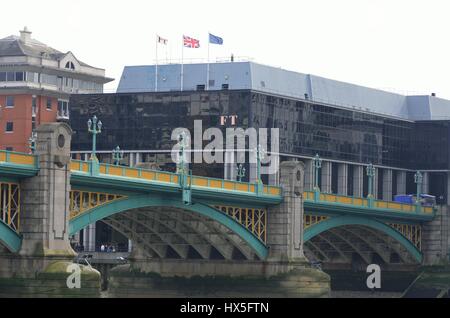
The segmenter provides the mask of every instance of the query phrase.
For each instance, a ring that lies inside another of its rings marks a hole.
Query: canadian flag
[[[157,36],[157,43],[164,44],[162,45],[167,45],[168,41],[168,40],[163,38],[158,35]]]

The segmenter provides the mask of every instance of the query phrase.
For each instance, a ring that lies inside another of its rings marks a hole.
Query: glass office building
[[[91,139],[86,130],[86,123],[90,116],[96,114],[104,123],[103,133],[98,142],[99,150],[112,150],[116,145],[135,150],[170,150],[175,142],[171,140],[171,133],[175,127],[185,127],[193,132],[194,120],[202,120],[203,128],[216,127],[224,129],[230,126],[221,126],[221,116],[237,115],[237,127],[278,128],[280,133],[280,151],[286,154],[312,156],[317,153],[325,158],[361,163],[370,163],[402,168],[414,168],[418,163],[414,155],[415,149],[413,141],[415,135],[419,135],[416,130],[417,125],[428,134],[419,140],[420,148],[427,144],[429,148],[439,152],[439,156],[421,156],[420,168],[424,169],[438,161],[442,169],[448,157],[440,152],[439,141],[431,139],[432,144],[423,142],[435,133],[442,138],[448,138],[441,132],[447,127],[443,122],[438,127],[390,118],[349,110],[345,110],[308,101],[303,101],[249,91],[229,91],[146,93],[83,95],[74,96],[71,101],[72,128],[77,132],[73,139],[73,150],[90,150]]]
[[[105,161],[110,160],[112,149],[118,145],[125,150],[129,164],[144,162],[158,162],[163,169],[174,170],[175,166],[170,158],[170,151],[175,143],[171,138],[172,132],[176,127],[183,127],[193,131],[195,120],[202,120],[203,129],[218,127],[225,131],[229,124],[222,125],[222,116],[237,116],[236,127],[245,128],[278,128],[280,137],[279,150],[282,160],[301,160],[305,162],[307,171],[314,155],[319,154],[328,166],[328,175],[320,180],[323,191],[352,195],[367,193],[367,178],[363,167],[372,162],[377,168],[377,196],[391,201],[395,194],[414,193],[415,187],[413,175],[418,168],[426,174],[424,189],[446,202],[448,183],[450,102],[433,96],[404,96],[331,80],[315,76],[292,72],[248,62],[211,64],[208,88],[206,84],[206,64],[185,64],[184,77],[180,77],[179,65],[158,65],[158,86],[155,85],[155,66],[125,67],[117,94],[74,95],[71,99],[71,125],[74,130],[72,149],[76,156],[86,154],[91,148],[91,138],[86,129],[86,121],[95,114],[102,120],[104,127],[102,134],[98,137],[98,150]],[[228,178],[223,165],[193,164],[193,174]],[[277,182],[266,175],[263,180],[267,182]],[[340,181],[343,172],[346,182]]]

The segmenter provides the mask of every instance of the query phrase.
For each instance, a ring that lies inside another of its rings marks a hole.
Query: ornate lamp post
[[[118,166],[121,160],[123,160],[124,156],[124,152],[122,151],[121,151],[119,146],[116,147],[116,148],[112,150],[113,155],[113,159],[114,165]]]
[[[30,150],[31,150],[31,154],[34,154],[36,149],[36,133],[34,132],[32,132],[32,135],[30,137],[28,141]]]
[[[100,133],[101,133],[102,123],[100,120],[99,121],[95,115],[94,115],[92,119],[89,119],[87,123],[88,127],[88,132],[93,134],[92,141],[92,149],[91,160],[98,161],[97,157],[96,156],[96,135]]]
[[[261,161],[264,159],[265,155],[265,151],[261,145],[259,144],[255,150],[256,151],[257,167],[257,182],[258,184],[262,184],[261,171]]]
[[[180,145],[180,147],[178,155],[177,169],[177,173],[181,173],[184,174],[186,173],[185,160],[185,150],[188,146],[188,142],[186,132],[184,131],[178,135],[178,141]]]
[[[416,204],[420,205],[420,197],[422,188],[423,180],[423,174],[419,171],[417,171],[414,176],[414,180],[417,186]]]
[[[321,169],[322,165],[322,160],[319,155],[317,153],[313,159],[314,177],[313,181],[314,183],[313,185],[314,197],[316,201],[319,200],[320,196],[319,179],[319,170]]]
[[[180,149],[178,155],[177,169],[177,173],[180,174],[180,184],[182,188],[182,198],[184,204],[189,205],[192,203],[191,188],[192,177],[189,168],[185,168],[185,149],[189,146],[188,141],[187,135],[185,130],[178,135],[178,141],[180,145]],[[188,180],[188,171],[190,176]]]
[[[317,153],[313,159],[314,177],[314,184],[313,186],[314,190],[319,191],[320,191],[319,184],[319,170],[321,169],[322,165],[322,160],[319,155]]]
[[[265,151],[259,143],[258,146],[253,150],[256,154],[257,171],[256,189],[257,194],[262,194],[263,192],[263,184],[261,176],[261,162],[265,155]]]
[[[245,168],[242,164],[238,164],[240,165],[236,168],[237,172],[238,181],[241,182],[242,182],[242,180],[245,176],[246,169]]]
[[[368,193],[369,205],[371,205],[374,197],[373,190],[373,185],[375,173],[375,168],[371,162],[367,167],[366,169],[366,173],[368,177]]]

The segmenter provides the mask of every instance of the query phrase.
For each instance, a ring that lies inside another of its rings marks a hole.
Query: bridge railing
[[[21,153],[17,152],[2,150],[0,150],[0,164],[5,164],[23,166],[29,166],[34,168],[38,168],[38,161],[37,156],[30,154]]]
[[[233,191],[248,192],[253,193],[257,191],[256,183],[249,183],[230,180],[197,176],[192,176],[192,185],[198,187],[203,187],[219,189]],[[281,196],[281,187],[273,186],[263,185],[263,193],[266,195]]]
[[[387,210],[391,210],[399,212],[412,213],[417,213],[417,206],[413,204],[408,204],[389,201],[377,200],[373,200],[373,204],[371,207],[369,204],[369,199],[349,196],[340,195],[325,193],[319,193],[318,197],[316,197],[316,193],[313,191],[305,191],[304,194],[304,199],[310,201],[320,202],[331,203],[354,206]],[[427,214],[433,214],[434,208],[430,207],[420,206],[420,213]]]
[[[151,182],[166,183],[176,185],[180,183],[180,175],[172,172],[161,171],[139,168],[134,168],[123,166],[119,166],[101,163],[99,165],[99,173],[103,175],[117,177],[123,177],[133,179],[138,179]],[[192,185],[192,187],[216,190],[234,191],[248,193],[256,193],[258,189],[255,183],[250,183],[206,177],[198,176],[192,176],[192,182],[190,177],[187,178],[187,182]],[[70,170],[88,174],[92,171],[92,163],[88,161],[71,160]],[[263,195],[274,196],[281,196],[281,187],[264,185],[262,191]]]
[[[152,170],[113,165],[101,163],[99,166],[99,173],[105,175],[120,177],[140,179],[149,181],[171,183],[179,183],[179,177],[177,174],[169,172]],[[72,160],[70,167],[71,171],[76,171],[84,173],[90,173],[92,168],[91,167],[91,162],[87,161]]]

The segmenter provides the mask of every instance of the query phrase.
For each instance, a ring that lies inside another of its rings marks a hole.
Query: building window
[[[58,104],[57,117],[59,119],[69,119],[69,102],[66,100],[58,100]]]
[[[7,147],[9,146],[5,147],[5,150],[8,151],[13,151],[13,147]]]
[[[10,133],[13,132],[14,129],[13,122],[7,122],[6,125],[5,133],[6,132]]]
[[[35,83],[39,83],[39,73],[33,72],[26,72],[26,80],[29,82]]]
[[[75,66],[74,66],[73,62],[67,62],[65,66],[66,70],[67,69],[75,70]]]
[[[6,96],[6,107],[14,107],[15,105],[15,100],[14,96]]]
[[[23,82],[21,81],[26,81],[27,77],[27,72],[22,72],[24,71],[20,72],[0,72],[0,82],[4,82],[6,81],[11,82],[18,81]]]
[[[44,84],[55,85],[55,86],[59,84],[59,77],[58,77],[54,75],[49,75],[44,73],[40,75],[40,82]]]
[[[16,72],[16,76],[15,80],[18,81],[23,81],[25,80],[25,76],[24,72]]]
[[[15,72],[7,72],[7,79],[5,80],[10,81],[15,81]]]
[[[62,89],[63,85],[63,77],[61,76],[57,76],[57,87],[61,89]]]
[[[35,95],[33,95],[32,98],[32,116],[36,116],[37,112],[37,99]]]
[[[46,106],[47,110],[51,110],[52,108],[52,100],[51,98],[47,98],[47,101]]]

